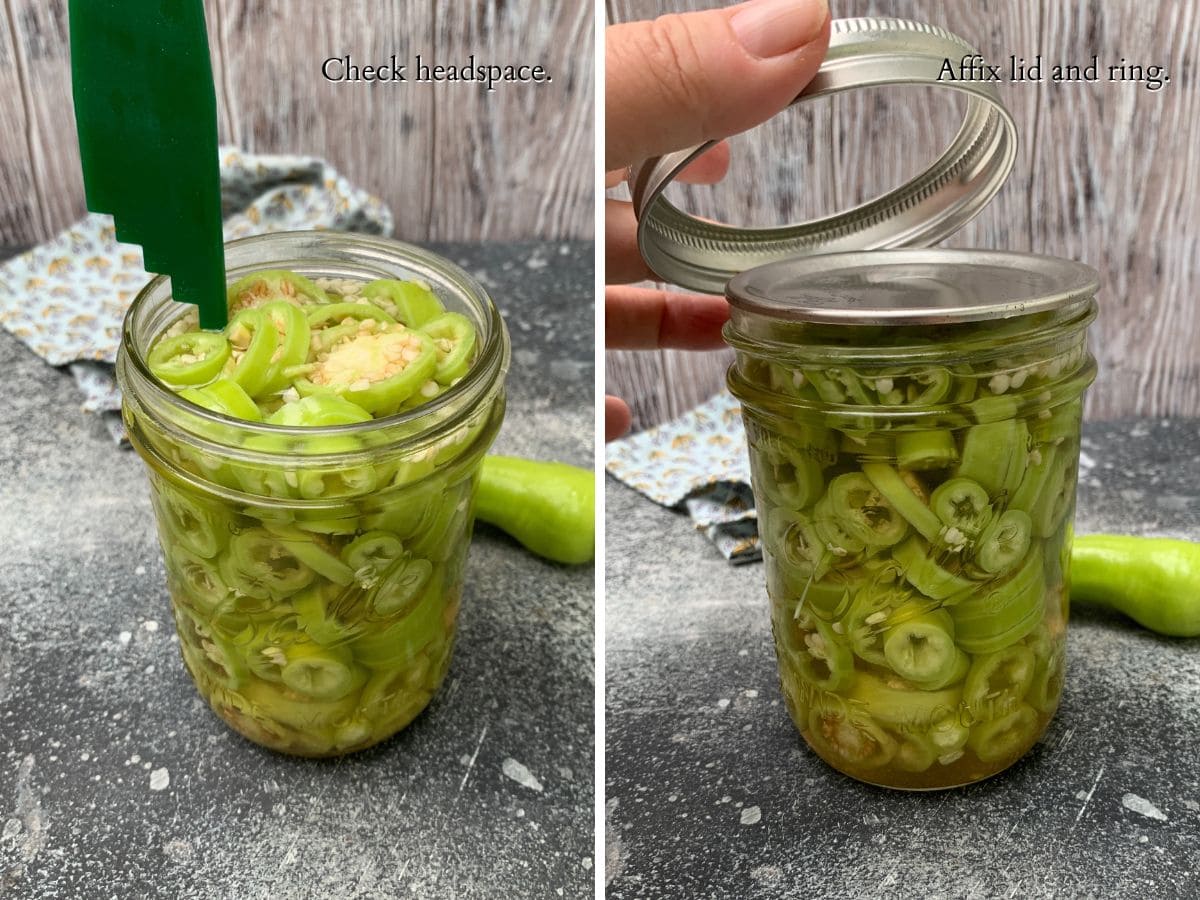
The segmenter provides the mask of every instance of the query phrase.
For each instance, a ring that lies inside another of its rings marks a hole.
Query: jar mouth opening
[[[365,270],[373,269],[376,277],[396,277],[395,266],[398,256],[404,268],[440,288],[453,290],[459,298],[475,306],[487,332],[469,372],[434,399],[414,409],[358,423],[323,426],[287,426],[235,418],[195,404],[170,389],[151,373],[146,356],[153,342],[188,306],[166,295],[166,304],[177,307],[154,331],[145,347],[140,346],[136,330],[147,305],[167,293],[168,276],[158,275],[139,292],[124,317],[117,372],[136,376],[136,393],[181,412],[205,428],[235,428],[243,436],[255,435],[278,438],[314,438],[362,435],[410,426],[413,443],[420,444],[428,428],[453,428],[471,412],[471,399],[486,393],[507,372],[509,351],[507,330],[495,304],[479,282],[459,266],[423,248],[386,238],[357,234],[320,231],[290,231],[258,235],[225,242],[226,257],[260,247],[275,247],[269,257],[227,267],[227,284],[241,276],[268,268],[287,268],[325,278],[332,271],[344,272],[346,277],[362,278]],[[225,446],[174,422],[190,439],[216,447]],[[460,407],[445,417],[437,415],[456,406]]]

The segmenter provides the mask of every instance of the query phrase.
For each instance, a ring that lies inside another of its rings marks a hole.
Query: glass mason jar
[[[257,270],[288,269],[312,278],[421,280],[429,284],[447,308],[470,317],[478,333],[476,358],[468,374],[425,406],[377,420],[333,427],[287,427],[230,418],[186,401],[151,376],[146,355],[159,334],[195,308],[173,301],[167,278],[156,278],[137,296],[125,320],[117,368],[128,437],[146,464],[183,660],[200,692],[224,721],[248,739],[272,749],[304,756],[331,756],[365,748],[398,732],[425,708],[446,674],[453,647],[480,465],[503,420],[510,341],[496,307],[475,280],[450,262],[421,249],[385,239],[325,232],[294,232],[248,238],[225,245],[227,274],[231,281]]]
[[[731,280],[727,290],[733,311],[725,336],[737,351],[727,382],[742,404],[782,689],[793,721],[812,749],[837,770],[875,785],[915,789],[945,788],[981,780],[1010,766],[1036,743],[1056,710],[1062,690],[1071,539],[1083,393],[1095,376],[1095,363],[1086,346],[1086,330],[1096,313],[1097,274],[1079,263],[1028,254],[956,250],[892,250],[818,256],[765,266]]]

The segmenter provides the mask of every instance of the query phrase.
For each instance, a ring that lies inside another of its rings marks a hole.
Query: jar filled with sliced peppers
[[[727,380],[743,406],[781,683],[792,719],[814,751],[838,770],[874,784],[919,790],[976,782],[1011,765],[1036,743],[1058,705],[1063,679],[1071,531],[1078,460],[1081,399],[1096,370],[1084,336],[1095,314],[1096,272],[1078,263],[1035,255],[984,251],[895,250],[818,256],[760,267],[732,280],[727,289],[733,313],[725,335],[738,353]]]
[[[237,732],[266,747],[303,756],[331,756],[365,748],[401,730],[427,706],[446,674],[454,639],[481,461],[502,421],[509,340],[494,303],[469,275],[437,255],[389,240],[318,232],[266,235],[227,244],[229,322],[223,332],[199,331],[194,308],[173,301],[167,279],[157,278],[137,297],[126,319],[117,369],[128,437],[146,463],[183,660],[205,700]]]
[[[727,379],[743,410],[782,688],[792,717],[813,751],[843,773],[882,786],[928,790],[970,783],[1004,770],[1038,741],[1058,703],[1063,679],[1067,591],[1082,395],[1096,373],[1084,335],[1096,312],[1097,272],[1084,264],[1023,252],[929,249],[976,216],[1004,184],[1017,155],[1018,131],[994,81],[944,78],[946,59],[983,58],[965,38],[928,23],[872,16],[831,21],[828,55],[796,104],[897,84],[959,101],[961,126],[927,168],[875,198],[815,220],[752,229],[690,214],[667,199],[665,191],[713,142],[649,159],[629,176],[640,253],[659,278],[696,291],[725,292],[732,309],[724,334],[737,353]]]

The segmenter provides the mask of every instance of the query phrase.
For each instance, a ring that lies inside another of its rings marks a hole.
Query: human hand
[[[651,157],[734,135],[768,120],[789,105],[816,73],[828,47],[830,22],[827,0],[752,0],[724,9],[664,16],[656,20],[610,26],[606,31],[606,167],[609,185],[618,184],[627,170]],[[654,277],[637,251],[635,215],[628,201],[606,200],[606,281],[617,286],[605,288],[606,346],[616,349],[709,349],[723,346],[720,330],[729,315],[725,298],[632,287],[631,283]],[[679,180],[703,184],[721,180],[729,164],[729,152],[721,143],[684,170]],[[606,441],[627,432],[631,419],[628,406],[619,398],[606,396]]]

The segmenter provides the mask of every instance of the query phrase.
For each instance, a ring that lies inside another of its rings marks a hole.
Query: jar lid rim
[[[1099,287],[1099,272],[1080,262],[1045,255],[1007,251],[932,248],[840,253],[796,258],[761,266],[732,278],[725,293],[735,310],[787,321],[849,325],[905,325],[969,323],[1087,307]]]

